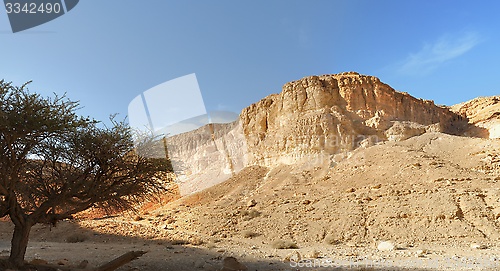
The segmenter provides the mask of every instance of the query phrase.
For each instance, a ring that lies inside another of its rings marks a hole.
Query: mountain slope
[[[473,100],[452,106],[451,110],[461,115],[465,118],[468,119],[470,124],[475,125],[472,127],[477,127],[482,130],[473,129],[468,131],[468,135],[492,138],[500,138],[500,96],[494,96],[490,97],[482,97],[473,99]]]
[[[375,77],[350,72],[339,74],[307,77],[284,85],[281,93],[271,95],[244,109],[236,122],[225,124],[212,124],[193,131],[168,138],[168,150],[179,178],[181,193],[184,195],[199,191],[225,180],[245,167],[255,165],[273,167],[283,164],[308,163],[310,167],[330,167],[342,160],[352,151],[360,147],[366,147],[382,141],[399,141],[428,132],[442,132],[450,134],[461,134],[473,131],[475,135],[488,136],[487,129],[468,122],[466,114],[452,112],[448,107],[438,106],[430,101],[415,98],[406,93],[396,91]]]
[[[340,243],[354,242],[358,244],[370,245],[376,240],[391,239],[400,243],[451,242],[461,243],[473,241],[493,242],[500,237],[500,224],[496,221],[500,214],[500,187],[499,181],[500,157],[500,143],[493,140],[452,136],[440,133],[429,133],[400,142],[385,142],[369,148],[356,150],[351,157],[346,159],[330,170],[320,169],[306,169],[296,165],[280,166],[270,170],[262,167],[247,168],[229,180],[199,193],[189,196],[169,205],[166,209],[175,209],[179,206],[189,206],[190,211],[174,214],[178,227],[206,236],[237,236],[248,228],[260,235],[255,239],[268,244],[277,239],[295,240],[301,247],[325,242],[325,238],[333,238]],[[256,202],[255,206],[249,207],[252,200]],[[191,221],[187,225],[181,221]]]

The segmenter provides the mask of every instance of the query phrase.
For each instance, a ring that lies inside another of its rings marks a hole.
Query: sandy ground
[[[283,166],[272,169],[256,166],[247,168],[229,180],[199,193],[175,201],[136,217],[133,213],[100,219],[86,219],[60,222],[55,228],[42,224],[33,229],[27,254],[27,261],[37,258],[56,264],[60,262],[66,266],[75,266],[83,260],[89,261],[89,266],[97,266],[131,250],[149,251],[144,256],[124,266],[119,270],[221,270],[225,257],[234,257],[250,270],[392,270],[498,270],[500,263],[500,154],[500,140],[459,137],[432,132],[400,142],[387,142],[365,149],[358,149],[332,168],[324,168],[309,164]],[[12,226],[9,222],[0,222],[0,257],[8,255]],[[391,250],[378,249],[380,242],[389,242],[395,247]],[[305,261],[297,264],[299,258]]]
[[[62,222],[58,227],[50,229],[45,226],[37,226],[27,252],[27,260],[42,259],[54,264],[62,263],[66,266],[75,266],[83,260],[89,261],[89,266],[98,266],[129,251],[136,250],[149,251],[144,256],[126,265],[118,270],[221,270],[224,257],[233,256],[251,270],[497,270],[500,263],[500,247],[496,246],[479,249],[467,247],[439,245],[432,243],[422,243],[415,247],[401,246],[393,251],[380,251],[372,247],[356,247],[352,245],[316,245],[294,249],[277,249],[244,239],[228,238],[215,244],[209,243],[196,245],[188,244],[178,244],[167,239],[152,240],[103,234],[84,229],[74,222]],[[8,256],[9,244],[4,233],[0,245],[0,256]],[[85,240],[77,243],[68,243],[67,238],[76,235],[85,236]],[[11,228],[9,223],[3,222],[1,226],[2,232],[6,232]],[[297,260],[297,254],[305,260],[301,264]],[[118,219],[109,219],[109,224],[115,223]],[[284,259],[291,255],[292,260],[288,262]],[[426,250],[425,255],[418,250]]]
[[[410,247],[399,246],[395,251],[380,251],[372,247],[367,247],[341,244],[337,245],[315,245],[293,249],[277,249],[245,239],[235,238],[228,238],[217,243],[191,244],[178,244],[167,239],[150,240],[146,239],[103,234],[82,228],[76,222],[62,222],[58,227],[50,229],[45,226],[37,226],[27,252],[27,260],[42,259],[54,264],[62,263],[66,266],[75,266],[83,260],[89,261],[89,266],[98,266],[129,251],[136,250],[149,251],[144,256],[126,265],[118,270],[221,270],[224,257],[233,256],[251,270],[497,270],[500,263],[500,247],[492,246],[481,250],[467,247],[440,245],[431,243]],[[0,256],[8,256],[9,243],[6,239],[6,234],[3,234],[0,244]],[[82,242],[68,243],[67,238],[77,235],[86,236]],[[10,223],[2,222],[1,226],[2,232],[6,232],[11,228]],[[122,219],[113,218],[106,223],[112,224]],[[305,260],[301,264],[297,260],[297,254]],[[286,258],[291,255],[291,261],[287,262]],[[418,250],[426,250],[425,255]]]

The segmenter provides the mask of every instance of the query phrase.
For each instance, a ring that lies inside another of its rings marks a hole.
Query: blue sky
[[[253,1],[159,0],[82,0],[73,10],[57,19],[27,31],[12,34],[6,13],[0,11],[0,77],[19,85],[33,79],[30,89],[45,95],[66,93],[71,99],[79,100],[84,107],[79,113],[105,121],[111,113],[119,113],[119,118],[126,117],[128,104],[143,91],[169,80],[195,72],[208,110],[223,110],[236,112],[270,94],[280,92],[283,84],[306,76],[353,71],[376,76],[396,89],[407,92],[416,97],[434,100],[439,104],[450,105],[468,100],[474,97],[500,94],[499,74],[500,70],[500,1],[388,1],[289,0]]]

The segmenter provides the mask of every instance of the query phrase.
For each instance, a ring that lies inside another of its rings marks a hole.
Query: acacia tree
[[[45,98],[29,92],[25,85],[18,87],[0,80],[0,217],[9,216],[14,225],[9,264],[14,267],[23,267],[30,230],[37,223],[54,223],[97,205],[106,208],[130,208],[143,199],[165,189],[165,180],[157,178],[159,173],[170,170],[167,159],[153,159],[137,155],[135,151],[137,147],[148,149],[154,138],[143,138],[139,141],[134,141],[130,128],[123,122],[112,121],[112,127],[104,126],[90,119],[77,116],[76,111],[78,104],[63,97]]]

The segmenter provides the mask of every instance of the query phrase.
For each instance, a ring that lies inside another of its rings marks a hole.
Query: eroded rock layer
[[[493,101],[468,103],[453,107],[453,111],[448,107],[435,105],[433,101],[418,99],[404,92],[398,92],[375,77],[362,75],[353,72],[330,75],[311,76],[285,84],[280,94],[273,94],[242,110],[238,120],[234,123],[205,126],[194,131],[169,138],[169,151],[179,174],[181,193],[186,194],[201,190],[225,180],[247,166],[255,165],[273,167],[283,164],[299,164],[311,167],[331,167],[351,155],[351,151],[361,147],[365,148],[382,141],[400,141],[429,132],[439,132],[458,135],[469,135],[488,138],[497,125],[492,122],[485,123],[482,116],[497,107],[497,103]]]
[[[250,163],[269,166],[285,163],[289,164],[313,157],[325,157],[352,150],[363,144],[370,144],[370,141],[401,140],[424,133],[428,130],[452,133],[457,133],[459,116],[445,107],[436,106],[432,101],[417,99],[406,93],[398,92],[375,77],[350,72],[334,75],[311,76],[284,85],[281,93],[269,96],[243,110],[240,116],[248,147]]]

